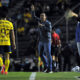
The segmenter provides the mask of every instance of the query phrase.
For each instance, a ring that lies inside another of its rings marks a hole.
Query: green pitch
[[[55,72],[51,74],[47,73],[40,72],[36,72],[36,75],[35,80],[80,80],[80,79],[76,78],[79,76],[80,76],[80,73],[74,72]],[[31,80],[29,79],[32,73],[33,72],[9,72],[8,75],[1,75],[0,73],[0,80]]]

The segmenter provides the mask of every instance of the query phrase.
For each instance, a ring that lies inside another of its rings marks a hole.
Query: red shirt
[[[52,34],[52,44],[54,45],[58,45],[59,43],[60,38],[58,34],[55,32],[53,33]]]

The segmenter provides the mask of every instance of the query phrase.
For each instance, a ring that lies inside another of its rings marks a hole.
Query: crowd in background
[[[31,10],[30,6],[33,4],[35,5],[36,10],[36,14],[39,18],[39,16],[41,12],[45,12],[46,13],[48,17],[54,16],[53,12],[57,13],[55,14],[58,15],[56,14],[63,15],[65,13],[66,9],[72,7],[70,6],[71,4],[71,0],[54,0],[54,2],[50,3],[46,4],[48,3],[45,3],[45,0],[44,1],[43,3],[43,0],[42,1],[36,0],[35,1],[31,0],[28,1],[26,0],[22,7],[17,11],[15,12],[16,14],[12,16],[11,17],[12,20],[16,22],[17,26],[16,31],[17,29],[18,41],[20,41],[21,39],[22,43],[17,45],[21,46],[20,45],[24,45],[23,49],[25,47],[26,49],[23,54],[20,55],[23,56],[29,56],[29,53],[32,53],[32,55],[36,55],[37,57],[37,48],[38,36],[36,32],[32,33],[31,30],[32,28],[36,28],[38,25],[38,23],[32,19]],[[77,52],[75,41],[72,43],[71,41],[68,45],[66,42],[63,46],[62,44],[62,48],[61,55],[59,55],[60,61],[59,59],[60,63],[59,61],[60,65],[60,70],[62,70],[62,66],[63,67],[63,71],[65,71],[66,67],[66,64],[68,68],[66,69],[69,71],[71,70],[71,66],[75,64],[74,63],[71,59],[72,57],[74,58],[74,55],[78,53]],[[4,2],[6,1],[4,0],[0,0],[0,7],[2,6],[6,6],[10,8],[10,6],[12,7],[11,5],[13,1],[6,0],[8,2]],[[56,33],[60,33],[60,37],[62,37],[61,30],[58,26],[58,29],[56,28],[55,27]],[[75,58],[76,59],[78,63],[76,63],[80,65],[78,58]],[[20,48],[21,49],[23,47],[20,47]],[[63,59],[64,61],[62,64]],[[53,3],[56,2],[56,4]],[[50,17],[49,20],[51,20]],[[54,22],[55,21],[51,22],[54,23]],[[75,56],[78,57],[78,55]],[[54,25],[53,28],[54,30]],[[73,50],[74,48],[74,52]],[[75,40],[75,37],[74,38]],[[24,42],[26,43],[23,43]],[[63,66],[62,65],[63,63]]]

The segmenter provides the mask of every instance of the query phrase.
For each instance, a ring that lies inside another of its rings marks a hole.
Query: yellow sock
[[[0,65],[2,68],[3,64],[3,60],[0,56]]]
[[[5,72],[8,72],[9,64],[10,64],[10,60],[6,59],[8,60],[5,60]]]

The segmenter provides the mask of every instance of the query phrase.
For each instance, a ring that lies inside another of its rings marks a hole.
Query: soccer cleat
[[[3,65],[1,69],[1,74],[4,74],[5,65]]]
[[[9,74],[7,73],[9,72],[4,72],[5,75]]]
[[[1,74],[4,74],[4,70],[3,71],[2,69]]]

